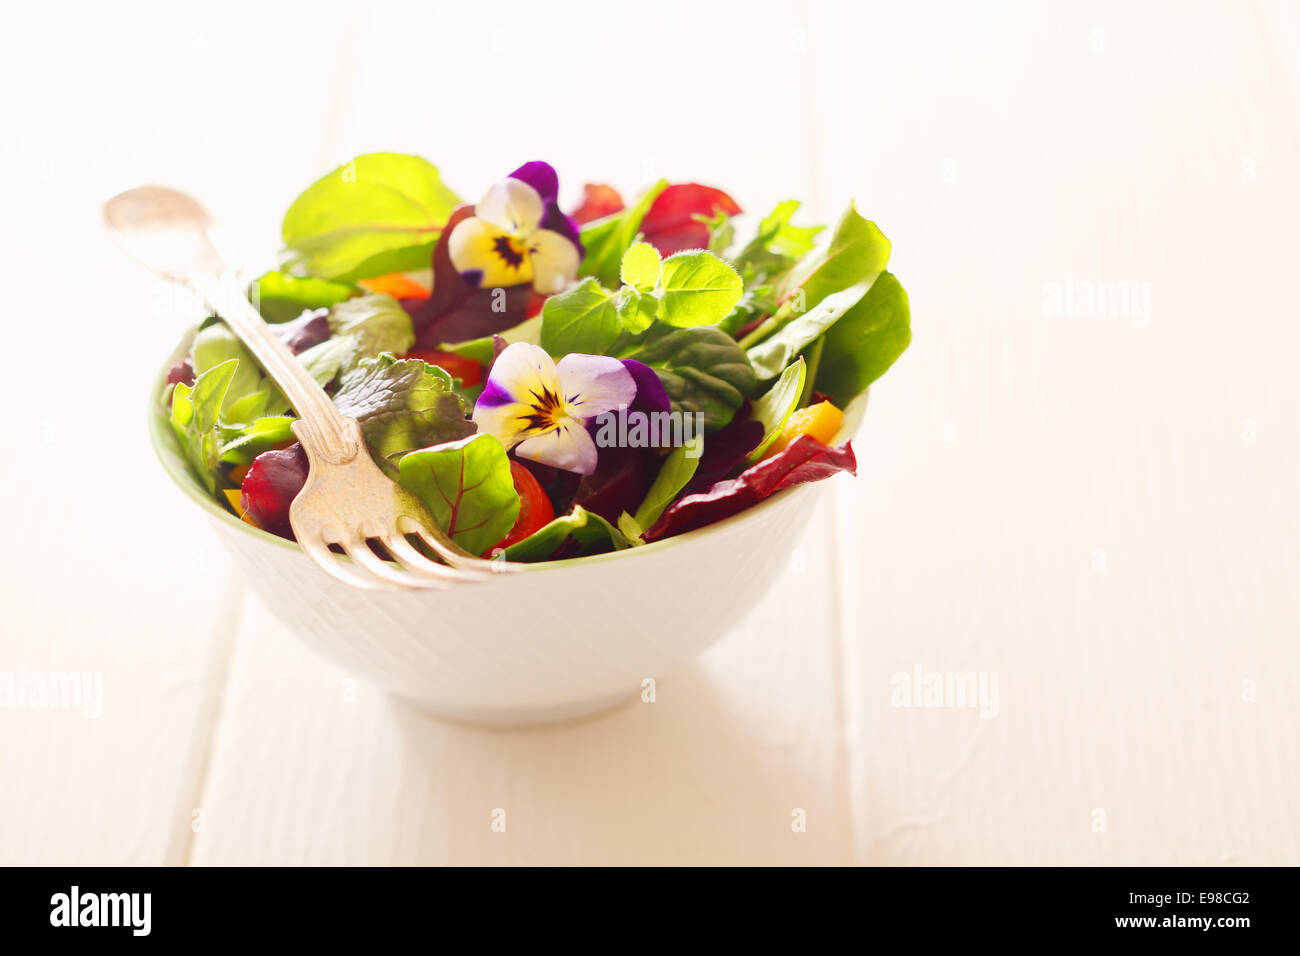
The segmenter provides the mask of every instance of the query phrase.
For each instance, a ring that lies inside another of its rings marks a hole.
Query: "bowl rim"
[[[164,391],[168,372],[188,350],[196,331],[197,326],[187,332],[151,384],[148,405],[148,426],[152,448],[165,472],[182,491],[201,506],[215,519],[227,523],[268,543],[305,556],[297,543],[273,534],[240,519],[201,489],[178,444],[161,398]],[[777,493],[728,517],[693,530],[638,546],[587,556],[523,563],[528,572],[579,567],[662,550],[738,524],[778,503],[809,492],[818,482],[809,482]],[[865,412],[869,388],[846,405],[844,423],[835,437],[836,442],[853,439]]]

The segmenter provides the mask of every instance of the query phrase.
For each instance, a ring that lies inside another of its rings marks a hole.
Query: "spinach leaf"
[[[827,331],[814,388],[826,394],[841,408],[864,390],[887,370],[911,342],[910,313],[907,294],[894,275],[886,271],[876,282],[866,296]]]
[[[633,517],[636,526],[642,529],[652,526],[663,512],[692,479],[698,467],[702,450],[702,436],[696,436],[692,443],[675,448],[665,459],[654,482]]]
[[[638,346],[622,357],[635,359],[653,368],[665,386],[675,411],[686,413],[703,412],[706,428],[716,428],[728,423],[743,402],[753,391],[757,383],[755,372],[743,350],[728,334],[713,326],[678,329],[657,325],[650,329]]]
[[[796,355],[820,336],[866,296],[876,277],[873,275],[848,288],[829,294],[809,311],[792,319],[768,339],[748,349],[747,354],[754,367],[760,381],[769,379],[780,373]]]
[[[603,518],[576,505],[571,513],[555,519],[528,537],[505,548],[503,556],[508,561],[535,562],[548,560],[567,544],[572,543],[577,552],[566,557],[620,550],[629,546],[627,539],[622,532]]]
[[[428,265],[432,245],[459,200],[442,182],[437,169],[421,157],[392,153],[372,153],[361,156],[327,174],[302,193],[291,206],[283,220],[282,235],[285,246],[300,257],[308,274],[327,279],[356,279]]]
[[[458,544],[473,554],[481,554],[505,536],[515,524],[520,508],[519,496],[514,487],[509,460],[501,442],[492,435],[480,434],[405,455],[399,462],[400,483],[420,497],[443,530]]]

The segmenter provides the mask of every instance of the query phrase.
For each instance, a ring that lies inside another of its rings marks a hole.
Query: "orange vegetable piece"
[[[240,519],[254,527],[260,527],[252,518],[242,506],[241,489],[223,489],[223,493],[229,502],[231,506]]]
[[[401,273],[394,273],[381,276],[359,280],[357,285],[369,292],[387,294],[398,299],[428,298],[431,293],[429,289]]]
[[[781,433],[765,452],[762,458],[767,458],[777,454],[802,435],[808,435],[825,445],[829,445],[843,423],[844,413],[828,401],[824,401],[795,411],[791,414]]]
[[[232,468],[228,474],[228,478],[237,485],[242,485],[244,479],[249,471],[250,465],[239,465]]]

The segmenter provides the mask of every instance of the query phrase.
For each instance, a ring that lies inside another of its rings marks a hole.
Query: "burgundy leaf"
[[[716,483],[707,492],[689,495],[675,502],[644,535],[646,541],[657,540],[696,529],[734,515],[773,494],[799,484],[819,480],[841,471],[856,475],[856,460],[849,442],[829,448],[808,435],[799,437],[780,453],[749,468],[737,478]]]

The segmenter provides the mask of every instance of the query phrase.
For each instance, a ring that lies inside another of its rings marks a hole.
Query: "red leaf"
[[[573,218],[580,224],[604,217],[620,211],[625,207],[622,197],[614,188],[604,184],[589,184],[584,184],[584,196],[582,204],[572,213]]]
[[[819,480],[841,471],[856,475],[856,460],[849,442],[829,448],[810,436],[802,435],[780,453],[753,466],[736,478],[716,483],[707,492],[686,496],[670,506],[643,536],[648,542],[693,530],[734,515],[772,494],[803,483]]]
[[[732,216],[740,213],[741,209],[730,196],[718,189],[693,183],[670,185],[661,192],[649,209],[641,225],[646,240],[656,247],[665,256],[687,249],[707,248],[709,236],[709,226],[695,217],[700,216],[709,221],[719,212]]]
[[[462,205],[455,210],[444,227],[432,258],[434,287],[429,298],[412,308],[408,306],[417,336],[416,347],[424,349],[486,336],[511,328],[523,321],[532,291],[531,284],[522,284],[499,290],[471,286],[457,271],[451,261],[447,239],[457,224],[474,213],[474,205]]]

